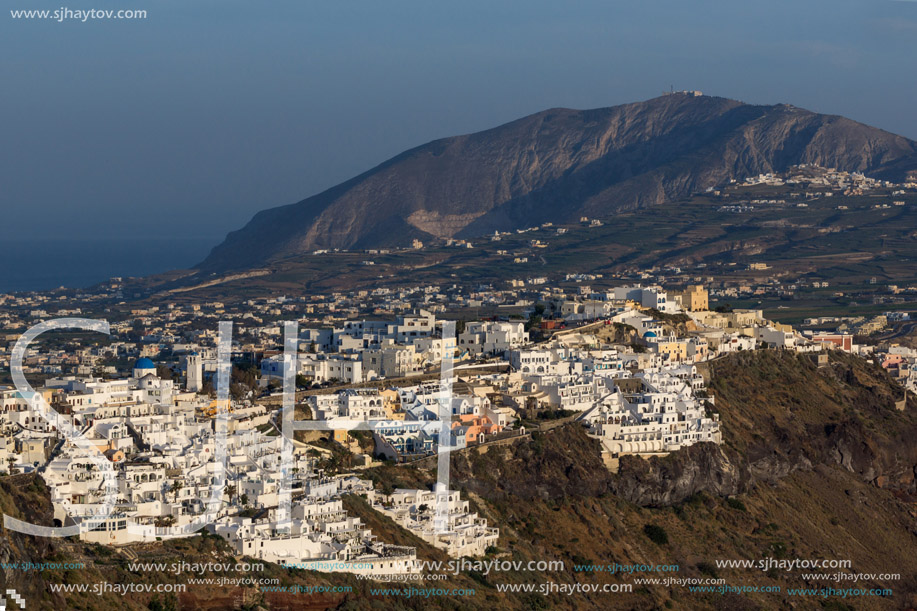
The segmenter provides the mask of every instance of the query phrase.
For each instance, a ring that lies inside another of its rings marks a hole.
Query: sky
[[[360,173],[402,151],[437,138],[482,130],[549,107],[596,108],[652,98],[671,86],[758,103],[789,103],[816,111],[842,115],[916,139],[917,2],[882,0],[772,0],[765,2],[707,0],[561,1],[304,0],[260,2],[237,0],[0,0],[0,210],[0,240],[45,239],[198,239],[215,244],[261,209],[296,202]],[[62,9],[145,9],[147,19],[14,19],[9,10]]]

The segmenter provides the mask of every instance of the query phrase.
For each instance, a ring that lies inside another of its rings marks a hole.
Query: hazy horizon
[[[141,277],[189,267],[201,261],[221,238],[204,236],[196,238],[184,238],[147,236],[143,238],[54,238],[4,239],[4,265],[0,267],[0,293],[11,292],[46,291],[64,286],[69,289],[87,288],[113,277]]]

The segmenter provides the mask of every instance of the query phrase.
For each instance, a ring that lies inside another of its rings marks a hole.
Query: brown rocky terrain
[[[703,443],[659,461],[644,461],[625,456],[623,471],[629,475],[616,483],[615,493],[641,505],[667,505],[676,503],[701,490],[720,495],[733,495],[748,491],[759,483],[772,483],[796,471],[812,469],[816,464],[838,465],[866,481],[911,498],[916,494],[917,449],[911,441],[917,434],[917,414],[911,409],[900,413],[894,406],[904,395],[880,367],[869,365],[861,359],[841,354],[833,355],[829,366],[819,368],[807,356],[768,352],[737,354],[713,364],[710,389],[723,413],[724,446],[717,448]]]

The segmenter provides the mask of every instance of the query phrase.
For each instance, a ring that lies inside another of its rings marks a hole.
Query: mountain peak
[[[241,230],[231,233],[200,266],[205,271],[252,268],[280,258],[322,248],[365,248],[409,245],[413,239],[470,237],[547,222],[564,222],[584,216],[607,217],[618,211],[643,208],[686,196],[732,179],[785,169],[796,164],[809,163],[897,179],[917,171],[917,142],[837,116],[819,114],[787,104],[759,106],[719,97],[677,92],[630,104],[587,110],[554,107],[484,131],[436,140],[403,153],[342,184],[297,203],[260,212]]]

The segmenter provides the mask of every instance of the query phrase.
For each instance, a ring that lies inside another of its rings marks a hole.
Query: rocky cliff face
[[[60,540],[23,535],[9,531],[4,527],[0,533],[0,562],[4,566],[0,571],[0,587],[4,593],[9,589],[14,590],[27,601],[45,599],[59,608],[66,608],[64,597],[59,594],[52,595],[46,592],[45,574],[37,570],[25,570],[20,567],[36,565],[56,557],[60,549]],[[7,476],[0,480],[0,508],[4,514],[30,522],[50,526],[53,521],[53,509],[48,491],[42,480],[33,474]]]
[[[569,424],[544,434],[536,434],[531,442],[491,448],[484,454],[465,453],[454,458],[454,475],[468,489],[487,498],[555,501],[570,497],[598,497],[608,493],[642,507],[674,506],[700,493],[721,497],[748,493],[760,484],[775,484],[798,471],[809,472],[820,465],[840,467],[865,482],[907,497],[917,495],[917,448],[909,441],[917,436],[917,412],[894,409],[901,392],[883,370],[855,357],[834,354],[830,366],[819,368],[810,360],[795,354],[760,351],[735,355],[712,364],[711,383],[723,426],[724,444],[697,444],[663,458],[622,457],[618,474],[612,475],[603,467],[599,445],[577,424]]]
[[[345,183],[295,204],[260,212],[241,230],[231,233],[200,266],[207,271],[248,268],[317,248],[360,248],[410,244],[412,238],[473,237],[548,221],[565,222],[585,216],[608,216],[619,210],[640,208],[679,198],[729,180],[806,162],[895,178],[917,171],[917,143],[840,117],[821,115],[786,105],[756,106],[722,98],[677,94],[617,107],[584,111],[551,109],[484,132],[438,140],[406,152]]]
[[[759,352],[735,355],[712,365],[711,382],[723,423],[724,445],[699,444],[664,458],[645,460],[635,457],[623,457],[619,474],[610,486],[617,495],[641,506],[664,506],[679,503],[699,492],[720,496],[729,496],[747,492],[762,483],[772,484],[797,471],[810,471],[817,465],[836,465],[854,474],[863,481],[908,497],[916,494],[917,449],[911,441],[917,433],[917,417],[913,411],[899,412],[894,408],[902,393],[884,371],[859,359],[837,353],[828,367],[818,368],[808,359],[792,354]]]

